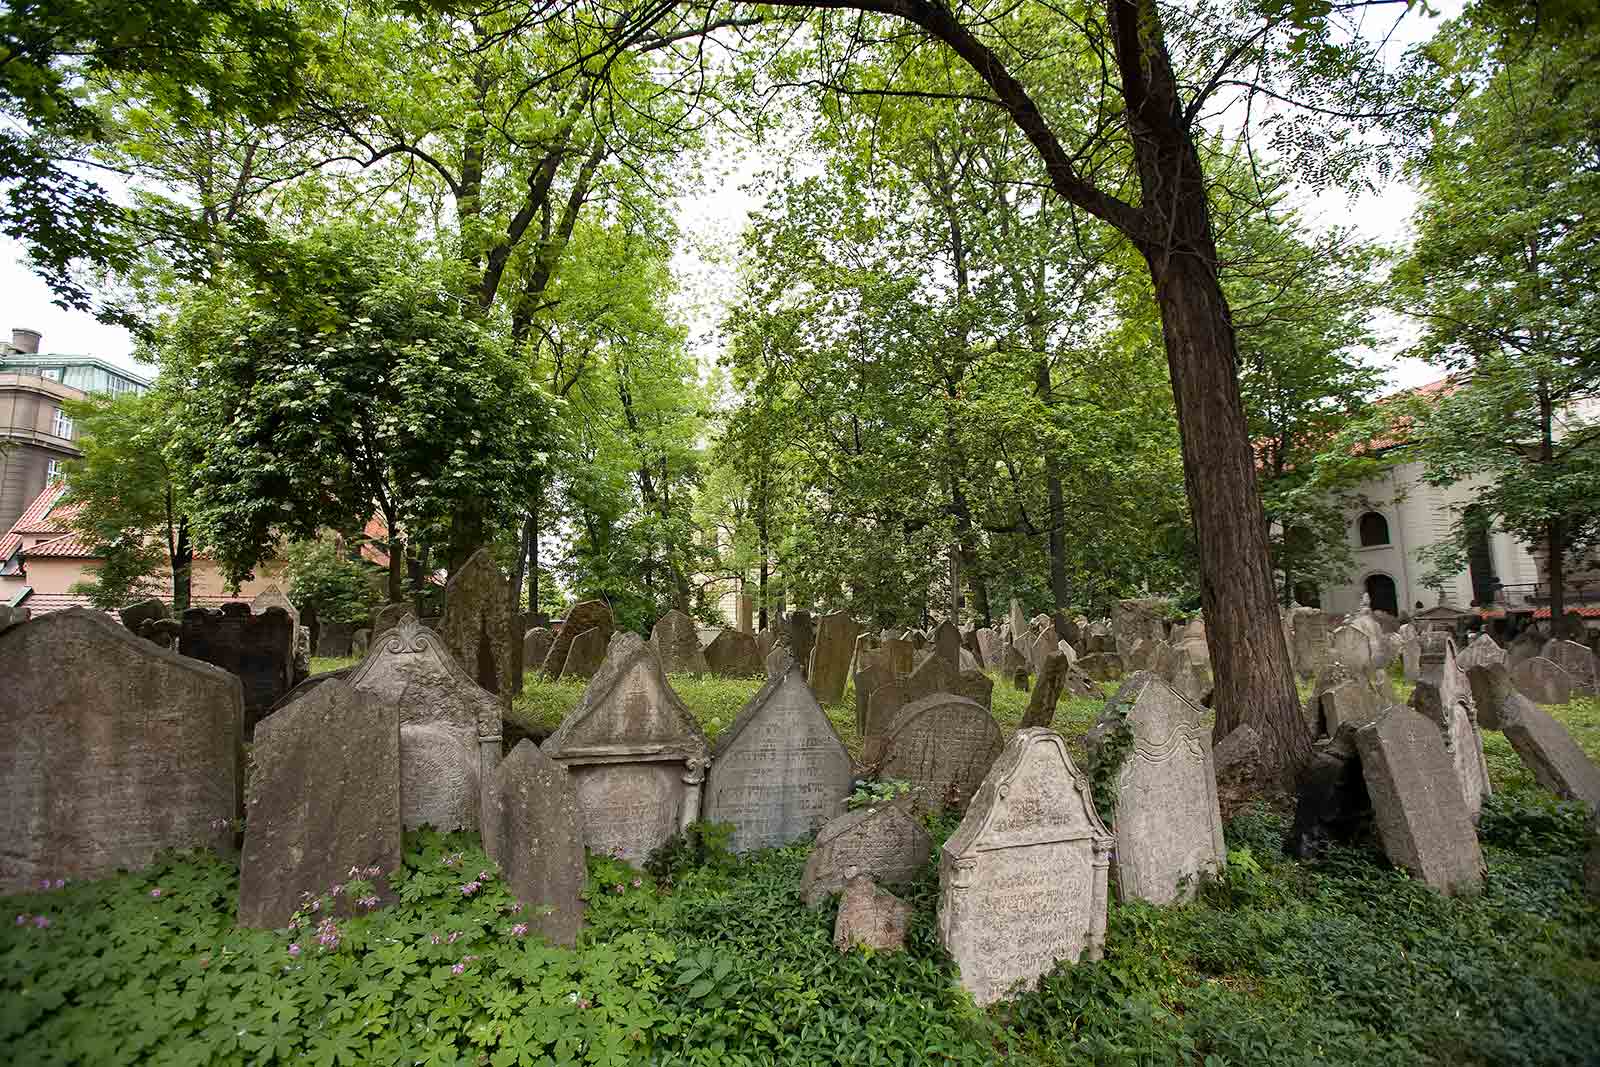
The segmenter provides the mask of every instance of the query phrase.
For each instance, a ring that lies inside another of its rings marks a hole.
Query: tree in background
[[[287,594],[298,610],[303,613],[312,606],[319,620],[365,626],[370,622],[377,595],[372,567],[340,551],[340,542],[334,537],[327,535],[290,544],[284,553]]]
[[[1474,90],[1450,118],[1437,124],[1430,150],[1415,170],[1424,194],[1414,220],[1417,239],[1395,273],[1400,309],[1418,318],[1424,333],[1411,353],[1448,369],[1454,385],[1435,399],[1415,399],[1411,445],[1434,486],[1477,480],[1472,505],[1458,512],[1451,537],[1430,554],[1435,573],[1459,573],[1473,534],[1489,521],[1548,556],[1551,617],[1565,614],[1565,564],[1600,543],[1600,423],[1583,409],[1600,395],[1600,301],[1596,297],[1595,264],[1600,261],[1600,166],[1595,153],[1600,87],[1593,74],[1600,61],[1600,34],[1592,25],[1556,36],[1511,37],[1464,19],[1434,49],[1452,74]]]

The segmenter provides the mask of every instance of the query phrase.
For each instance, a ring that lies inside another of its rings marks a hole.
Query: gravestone
[[[899,711],[887,733],[881,777],[907,781],[913,788],[913,806],[918,810],[963,809],[1002,747],[1002,735],[993,717],[980,704],[962,697],[939,693],[908,703]]]
[[[960,825],[941,850],[938,937],[959,968],[961,984],[981,1006],[997,1001],[1019,984],[1030,988],[1061,961],[1096,960],[1102,957],[1107,917],[1107,874],[1113,840],[1094,811],[1088,780],[1074,766],[1063,738],[1053,732],[1038,728],[1017,731],[987,775]]]
[[[1416,682],[1421,676],[1421,644],[1420,635],[1413,633],[1405,636],[1395,635],[1400,639],[1399,654],[1402,664],[1403,676],[1409,681]]]
[[[781,846],[816,830],[841,811],[854,781],[849,754],[803,677],[796,668],[768,680],[717,739],[707,780],[704,819],[734,826],[728,847],[736,853]]]
[[[1085,739],[1095,780],[1110,781],[1115,800],[1109,826],[1116,839],[1115,875],[1122,900],[1142,899],[1158,905],[1192,898],[1200,878],[1220,870],[1226,855],[1208,728],[1201,723],[1200,711],[1152,672],[1136,672],[1121,686]],[[1124,731],[1131,732],[1131,747],[1121,739]]]
[[[837,704],[842,700],[859,629],[856,623],[845,613],[839,612],[821,616],[816,620],[815,639],[811,653],[810,667],[806,674],[817,700],[824,703]]]
[[[908,676],[912,671],[914,665],[915,647],[912,642],[903,638],[891,638],[884,641],[882,647],[891,668],[898,677]]]
[[[329,621],[321,625],[317,648],[317,656],[329,658],[349,658],[352,654],[354,633],[356,628],[353,624]]]
[[[1116,653],[1102,652],[1094,652],[1081,657],[1076,664],[1077,669],[1090,678],[1096,681],[1111,681],[1121,677],[1125,672],[1125,666],[1122,657]]]
[[[255,724],[295,682],[295,622],[283,609],[272,606],[259,615],[252,614],[247,604],[232,601],[220,609],[190,608],[182,614],[177,649],[182,655],[208,662],[238,676],[243,689],[245,738],[252,736]]]
[[[955,671],[961,670],[960,653],[962,649],[961,633],[953,621],[946,619],[936,628],[930,636],[936,655]]]
[[[981,651],[978,643],[976,627],[969,626],[961,631],[962,648],[974,658],[981,670]]]
[[[1456,667],[1464,673],[1475,667],[1506,663],[1506,653],[1488,633],[1479,633],[1455,659]]]
[[[1051,623],[1060,640],[1074,646],[1078,645],[1082,639],[1078,622],[1064,611],[1057,610],[1051,617]]]
[[[907,693],[908,680],[903,679],[881,683],[873,688],[868,696],[861,732],[863,741],[862,762],[869,766],[876,766],[881,763],[890,730],[901,709],[910,702]]]
[[[809,671],[811,653],[815,643],[815,624],[810,611],[798,610],[790,613],[785,623],[789,646],[794,659],[801,666],[802,672]]]
[[[1451,653],[1436,678],[1419,680],[1411,697],[1410,706],[1435,724],[1439,731],[1472,821],[1477,822],[1485,799],[1492,791],[1468,681]]]
[[[397,626],[405,615],[414,614],[415,609],[410,603],[388,603],[380,608],[374,616],[371,631],[374,638]]]
[[[1448,653],[1453,655],[1454,641],[1450,633],[1442,630],[1432,630],[1419,633],[1418,638],[1419,645],[1418,678],[1431,678],[1443,667]]]
[[[370,630],[364,628],[355,630],[352,635],[351,652],[355,657],[364,657],[368,652],[370,645]]]
[[[140,634],[142,624],[147,620],[164,620],[170,618],[170,611],[168,603],[158,598],[148,598],[127,605],[120,609],[118,615],[124,627],[134,634]]]
[[[652,631],[650,641],[655,650],[664,671],[670,674],[691,674],[698,677],[709,671],[693,620],[683,613],[674,609],[660,616]]]
[[[1481,887],[1485,869],[1476,834],[1450,758],[1437,725],[1409,707],[1393,706],[1377,720],[1354,731],[1362,769],[1382,843],[1390,861],[1409,870],[1431,888],[1446,895],[1475,892]]]
[[[1596,656],[1588,647],[1571,640],[1562,639],[1549,641],[1544,647],[1542,655],[1562,668],[1571,679],[1573,695],[1591,697],[1597,695],[1597,675]]]
[[[988,675],[976,669],[964,669],[959,674],[952,690],[956,695],[966,697],[992,712],[994,682]]]
[[[1317,678],[1306,706],[1305,715],[1313,739],[1337,736],[1341,728],[1360,726],[1378,717],[1387,706],[1376,691],[1363,677],[1338,663],[1330,663]]]
[[[513,639],[508,585],[488,551],[480,548],[450,577],[445,589],[445,610],[437,631],[467,673],[478,685],[509,705],[513,691]]]
[[[300,622],[300,615],[290,600],[276,584],[271,584],[262,590],[250,603],[250,608],[253,614],[262,614],[270,607],[278,607],[288,613],[298,626]]]
[[[894,682],[893,672],[884,662],[872,660],[854,674],[852,679],[855,699],[857,733],[863,735],[867,733],[868,715],[871,695],[881,687]]]
[[[1012,598],[1009,603],[1008,620],[1012,639],[1016,640],[1028,630],[1028,623],[1019,600]]]
[[[1029,692],[1030,682],[1028,671],[1024,668],[1019,668],[1012,673],[1012,681],[1014,689],[1019,692]]]
[[[502,705],[496,697],[473,682],[439,636],[407,615],[372,648],[366,658],[345,676],[345,683],[396,714],[400,733],[401,822],[406,829],[416,829],[426,824],[442,831],[479,828],[487,784],[499,758],[502,739]]]
[[[1508,666],[1513,667],[1521,661],[1541,654],[1547,639],[1535,628],[1528,628],[1521,631],[1507,646],[1507,658]]]
[[[714,675],[720,677],[756,677],[763,674],[763,666],[757,639],[748,633],[729,628],[724,630],[706,647],[705,656],[708,670]]]
[[[1002,655],[1001,668],[1002,673],[1009,675],[1020,670],[1031,674],[1031,668],[1026,658],[1014,643],[1006,646]]]
[[[846,884],[836,917],[833,942],[838,951],[845,952],[861,945],[880,952],[902,950],[913,911],[911,904],[900,900],[891,893],[878,887],[869,876],[857,876]]]
[[[1126,659],[1137,642],[1142,639],[1151,642],[1151,648],[1155,641],[1163,640],[1166,635],[1164,619],[1166,614],[1167,601],[1157,598],[1119,600],[1112,605],[1111,629],[1116,651]]]
[[[524,637],[523,658],[524,671],[540,670],[555,640],[555,632],[548,627],[540,626],[526,630]]]
[[[1000,665],[1000,651],[1001,647],[997,633],[994,629],[986,627],[978,629],[977,636],[980,663],[984,669],[997,669]]]
[[[1520,661],[1511,672],[1511,677],[1518,690],[1529,699],[1539,704],[1552,705],[1566,704],[1572,699],[1574,688],[1571,676],[1556,663],[1542,656],[1536,656]]]
[[[909,703],[937,693],[955,693],[959,684],[959,672],[952,668],[947,661],[937,655],[931,655],[926,657],[905,680],[905,701]]]
[[[1318,608],[1295,606],[1289,613],[1289,623],[1292,640],[1292,657],[1297,673],[1302,680],[1312,680],[1323,669],[1329,654],[1329,630],[1327,616]]]
[[[1036,674],[1041,671],[1046,657],[1059,653],[1058,646],[1060,641],[1053,624],[1047,624],[1033,643],[1029,660]]]
[[[338,680],[323,683],[261,722],[252,746],[244,844],[240,867],[238,922],[244,927],[283,928],[301,904],[302,893],[320,895],[350,880],[350,868],[378,867],[383,873],[374,880],[380,900],[391,899],[385,876],[401,867],[400,729],[396,710]]]
[[[615,856],[635,864],[699,817],[701,788],[709,758],[708,745],[700,728],[669,684],[651,647],[636,634],[622,631],[612,638],[604,660],[577,705],[541,747],[546,755],[567,767],[575,782],[587,848],[594,852]]]
[[[602,650],[607,646],[614,631],[614,624],[611,610],[604,601],[592,600],[576,604],[569,612],[558,630],[544,660],[543,671],[550,680],[558,680],[563,674],[573,641],[581,634],[592,629],[600,629],[599,644]]]
[[[1374,670],[1386,670],[1391,660],[1388,637],[1379,621],[1368,606],[1350,616],[1345,625],[1361,632],[1368,637],[1370,645]]]
[[[240,813],[243,783],[240,759],[243,723],[240,680],[221,669],[163,650],[97,611],[71,608],[6,628],[0,636],[0,809],[0,893],[24,892],[46,877],[96,878],[123,868],[144,868],[163,848],[230,847],[232,831],[212,824]]]
[[[832,894],[840,891],[851,878],[865,875],[884,885],[905,884],[916,880],[932,854],[932,840],[920,820],[911,815],[905,803],[885,802],[835,816],[818,833],[815,845],[805,864],[801,886],[802,897],[807,907],[818,907]]]
[[[1046,656],[1040,667],[1038,680],[1032,692],[1028,706],[1019,724],[1020,729],[1047,727],[1051,724],[1071,666],[1066,656],[1056,652]]]
[[[524,907],[517,917],[554,945],[573,946],[582,925],[583,906],[581,898],[587,875],[583,834],[576,788],[566,768],[544,755],[534,743],[526,739],[519,742],[493,772],[483,822],[485,849],[499,865],[512,895]]]
[[[1600,771],[1562,725],[1517,690],[1503,665],[1473,668],[1469,675],[1481,725],[1501,730],[1538,783],[1560,797],[1584,802],[1592,813],[1600,812]]]
[[[1369,676],[1377,671],[1377,661],[1370,636],[1361,629],[1347,625],[1336,628],[1330,635],[1330,654],[1332,662],[1341,664],[1358,676]]]
[[[576,636],[569,644],[567,658],[558,677],[590,679],[598,671],[606,655],[606,631],[600,627],[593,627]]]

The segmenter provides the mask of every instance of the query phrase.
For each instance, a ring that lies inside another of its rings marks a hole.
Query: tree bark
[[[176,535],[172,554],[173,600],[174,614],[180,615],[191,606],[193,547],[190,539],[187,520],[181,518],[176,525]]]
[[[1551,589],[1549,598],[1552,636],[1558,634],[1565,614],[1564,575],[1564,556],[1565,524],[1562,517],[1557,516],[1548,521],[1546,527],[1548,562]],[[1548,382],[1541,377],[1538,384],[1541,424],[1540,465],[1552,464],[1554,457],[1554,442],[1553,425],[1554,405]]]

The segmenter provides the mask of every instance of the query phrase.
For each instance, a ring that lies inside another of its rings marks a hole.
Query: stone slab
[[[518,917],[552,944],[573,946],[582,925],[583,907],[581,896],[588,878],[576,787],[565,767],[545,756],[530,740],[522,740],[494,771],[484,822],[485,848],[500,866],[514,898],[524,906]]]
[[[814,848],[807,860],[801,882],[802,898],[808,907],[817,907],[832,894],[841,891],[848,880],[863,874],[884,885],[905,884],[915,880],[932,856],[932,840],[921,821],[912,815],[905,803],[883,803],[844,813],[829,821],[818,833]]]

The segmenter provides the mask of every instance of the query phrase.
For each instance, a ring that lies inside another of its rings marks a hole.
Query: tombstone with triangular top
[[[691,674],[697,676],[707,673],[708,668],[693,619],[675,608],[661,616],[653,628],[650,640],[665,671],[670,674]]]
[[[501,762],[492,775],[483,825],[486,852],[499,864],[514,897],[524,909],[516,915],[553,944],[572,946],[582,925],[583,904],[581,898],[587,876],[583,833],[576,790],[567,769],[544,755],[532,741],[525,739]]]
[[[713,675],[721,677],[756,677],[762,675],[763,669],[757,638],[751,635],[732,628],[725,628],[706,646],[705,655],[708,669]]]
[[[960,653],[962,649],[961,632],[951,620],[946,619],[933,631],[931,638],[935,653],[940,658],[954,671],[960,671]]]
[[[1018,731],[992,765],[962,822],[941,850],[938,928],[940,941],[958,964],[961,983],[981,1006],[1003,998],[1015,985],[1030,988],[1061,961],[1096,960],[1102,957],[1107,917],[1107,878],[1112,839],[1094,810],[1088,779],[1073,764],[1064,739],[1050,730],[1033,728]]]
[[[575,782],[587,846],[594,852],[615,856],[636,864],[699,816],[701,789],[709,757],[707,741],[699,726],[670,685],[652,648],[636,634],[624,631],[613,637],[604,660],[574,709],[541,748],[546,755],[567,767]]]
[[[507,583],[486,549],[479,549],[451,577],[446,585],[444,613],[440,620],[438,632],[468,675],[481,687],[508,705],[512,695],[513,639]]]

